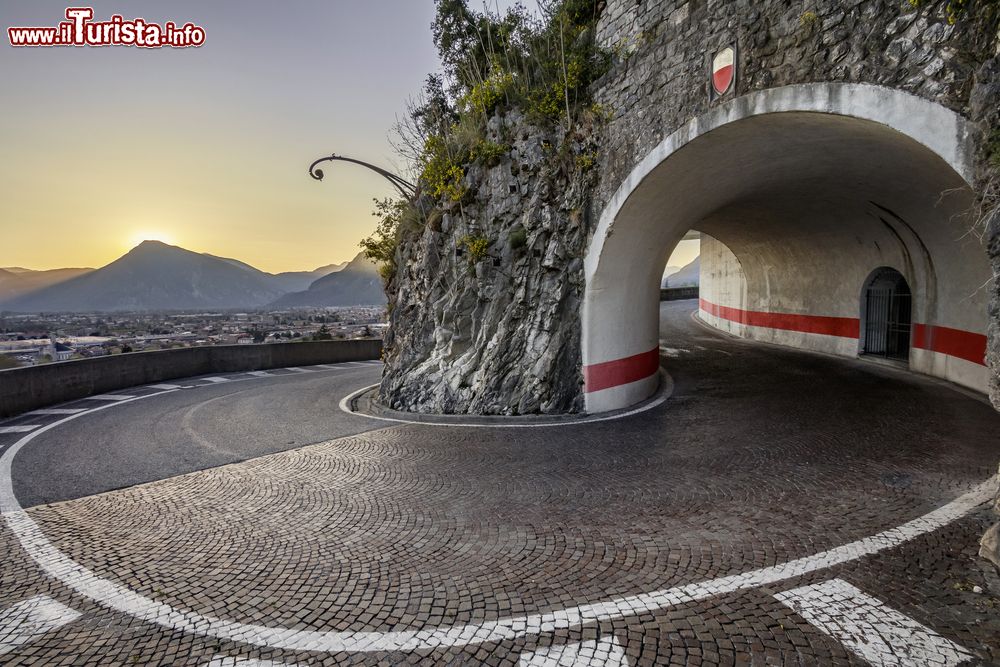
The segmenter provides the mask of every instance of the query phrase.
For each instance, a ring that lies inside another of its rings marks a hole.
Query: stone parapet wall
[[[361,340],[194,347],[181,349],[131,353],[48,364],[0,371],[0,418],[13,416],[27,411],[128,387],[214,373],[262,370],[275,368],[380,359],[382,340]]]

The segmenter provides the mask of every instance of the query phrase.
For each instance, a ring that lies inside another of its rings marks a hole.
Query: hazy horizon
[[[373,231],[372,198],[392,196],[393,188],[378,175],[348,164],[325,165],[326,180],[311,180],[306,169],[315,158],[335,152],[397,170],[403,169],[389,142],[391,128],[409,100],[419,94],[426,76],[440,69],[431,34],[434,0],[348,0],[279,6],[259,0],[224,6],[185,0],[170,3],[94,1],[95,21],[115,14],[157,22],[197,23],[207,31],[203,47],[183,49],[145,49],[122,47],[3,48],[0,72],[5,84],[5,122],[0,128],[6,158],[0,166],[0,200],[4,201],[0,265],[40,270],[105,266],[145,240],[158,240],[196,252],[238,259],[267,272],[301,271],[350,260],[359,252],[358,242]],[[68,5],[61,0],[23,0],[4,3],[3,26],[55,26]],[[490,7],[507,8],[514,0],[490,0]]]
[[[5,121],[0,132],[6,155],[0,170],[0,195],[4,208],[0,265],[40,269],[106,265],[145,239],[161,240],[195,251],[236,258],[273,273],[350,260],[358,251],[358,241],[373,229],[371,198],[392,195],[392,188],[373,173],[346,165],[330,165],[325,182],[315,182],[306,173],[311,160],[334,151],[398,169],[387,135],[428,74],[439,68],[430,30],[434,2],[406,0],[342,0],[326,3],[273,4],[259,0],[222,5],[180,0],[171,3],[94,1],[95,19],[108,19],[114,13],[155,22],[193,22],[206,28],[205,45],[186,49],[92,48],[14,48],[5,43],[0,72],[5,84]],[[68,5],[61,0],[4,2],[3,27],[57,25]]]

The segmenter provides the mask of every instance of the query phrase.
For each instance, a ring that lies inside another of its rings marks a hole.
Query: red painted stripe
[[[659,352],[657,347],[648,352],[612,361],[584,366],[585,392],[594,392],[644,379],[658,372],[659,368]]]
[[[987,336],[980,334],[941,326],[922,324],[913,324],[911,343],[913,347],[931,351],[963,359],[981,365],[986,365],[985,360],[987,345]]]
[[[710,314],[723,319],[748,325],[768,328],[859,339],[860,323],[858,318],[850,318],[750,311],[724,306],[720,306],[700,298],[700,308]]]
[[[700,306],[703,311],[726,320],[754,326],[858,339],[860,334],[860,320],[852,318],[801,315],[747,311],[715,304],[700,298]],[[911,344],[914,347],[962,359],[985,366],[987,339],[986,335],[941,326],[913,323]]]

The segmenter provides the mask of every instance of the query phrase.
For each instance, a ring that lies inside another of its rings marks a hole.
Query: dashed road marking
[[[37,636],[56,629],[81,617],[80,613],[43,595],[39,595],[18,603],[5,610],[0,612],[0,655],[8,654]]]
[[[327,364],[319,364],[314,366],[317,368],[320,368],[328,370],[337,370],[338,366],[337,365]]]
[[[85,397],[83,400],[111,401],[115,402],[131,400],[137,397],[131,395],[113,394],[104,394],[100,395],[97,395]]]
[[[183,386],[171,384],[157,384],[153,385],[149,385],[148,388],[152,389],[161,390],[169,390],[180,389],[184,388]]]
[[[522,667],[574,667],[578,665],[591,665],[605,667],[628,667],[629,664],[624,650],[615,637],[611,636],[582,642],[563,645],[556,645],[521,654],[518,665]]]
[[[75,414],[87,411],[89,408],[54,408],[50,409],[41,409],[32,411],[26,414],[28,415],[68,415]]]
[[[34,430],[40,428],[41,425],[37,424],[25,424],[27,425],[0,426],[0,434],[26,433]]]
[[[309,369],[298,367],[286,367],[285,370],[301,373],[311,373],[315,371]]]
[[[841,579],[835,579],[819,584],[806,586],[779,593],[773,597],[789,607],[822,632],[836,639],[848,649],[873,665],[953,667],[974,657],[971,653],[961,646],[939,635],[920,623],[888,606]]]
[[[220,377],[205,377],[198,379],[203,381],[216,384],[223,383],[232,381],[228,378]]]
[[[274,377],[274,374],[263,371],[251,371],[246,374],[256,377]]]

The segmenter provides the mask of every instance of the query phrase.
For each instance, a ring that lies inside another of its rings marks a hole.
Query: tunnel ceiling
[[[914,140],[890,128],[872,121],[815,112],[787,112],[761,115],[726,124],[689,142],[656,167],[629,197],[615,222],[615,229],[642,225],[645,248],[632,251],[649,253],[656,270],[685,231],[695,228],[736,246],[749,242],[766,243],[779,239],[787,243],[798,237],[815,242],[825,237],[863,234],[866,225],[881,225],[880,217],[900,219],[923,234],[961,234],[960,214],[969,207],[972,198],[966,183],[944,160]],[[641,263],[633,263],[637,272]]]

